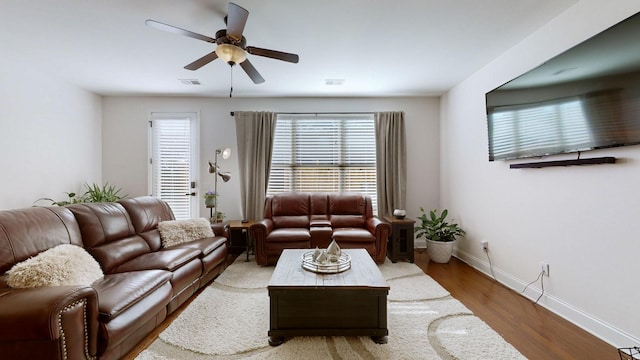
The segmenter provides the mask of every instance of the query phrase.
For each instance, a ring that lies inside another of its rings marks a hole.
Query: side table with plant
[[[449,210],[445,209],[437,216],[437,210],[431,210],[428,216],[425,212],[423,207],[421,207],[422,216],[417,217],[419,223],[415,230],[417,238],[425,238],[427,242],[427,250],[430,260],[439,263],[446,263],[450,260],[453,250],[453,245],[457,236],[464,235],[465,231],[456,223],[447,223],[446,218]]]

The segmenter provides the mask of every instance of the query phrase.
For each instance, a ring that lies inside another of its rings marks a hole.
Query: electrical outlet
[[[541,273],[545,276],[549,277],[550,269],[550,268],[549,264],[545,262],[541,262],[540,265]]]
[[[488,251],[488,241],[484,240],[480,242],[481,245],[483,250],[486,251]]]

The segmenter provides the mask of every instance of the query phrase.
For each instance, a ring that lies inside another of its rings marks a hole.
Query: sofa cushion
[[[157,229],[157,224],[163,221],[175,220],[174,215],[168,203],[154,196],[142,196],[142,197],[123,199],[117,201],[127,210],[135,229],[136,234],[140,235],[149,245],[152,251],[156,251],[162,247],[160,235]]]
[[[372,216],[368,213],[366,204],[367,204],[366,198],[364,195],[355,193],[351,194],[344,193],[342,194],[333,194],[329,195],[329,210],[331,223],[333,228],[354,227],[364,228],[366,219],[367,218]]]
[[[163,221],[174,220],[174,215],[169,205],[164,201],[156,197],[150,196],[142,196],[142,197],[123,199],[118,201],[127,211],[130,217],[136,232],[139,234],[155,229],[159,223]]]
[[[171,277],[171,273],[163,270],[148,270],[144,271],[136,271],[106,275],[102,280],[96,281],[93,285],[98,294],[99,302],[99,316],[101,322],[108,322],[126,310],[154,292],[154,291],[170,281]]]
[[[142,255],[136,258],[122,264],[112,271],[118,273],[123,272],[158,269],[170,271],[174,271],[192,260],[199,258],[201,252],[197,249],[192,249],[187,248],[183,249],[164,249],[154,252]]]
[[[200,251],[199,257],[201,258],[205,257],[213,252],[220,247],[225,245],[227,241],[226,237],[219,236],[215,236],[211,238],[205,238],[196,240],[189,242],[176,245],[166,249],[196,249]]]
[[[283,242],[306,241],[311,241],[311,235],[309,229],[305,228],[282,228],[280,229],[275,229],[269,233],[267,237],[267,241],[272,242]]]
[[[350,227],[357,228],[365,228],[366,220],[363,215],[331,215],[331,225],[334,229],[337,228],[346,228]]]
[[[339,194],[332,194],[328,196],[328,208],[330,215],[366,215],[366,198],[364,195],[356,193],[341,193]]]
[[[69,205],[68,207],[73,213],[77,220],[81,230],[84,247],[89,250],[94,247],[109,243],[135,235],[134,229],[130,219],[125,209],[119,203],[84,203],[80,204]]]
[[[338,228],[333,230],[332,238],[340,244],[351,242],[368,243],[377,241],[376,240],[375,236],[371,234],[368,230],[360,228]]]
[[[81,232],[73,215],[66,207],[31,207],[23,209],[0,211],[0,274],[4,273],[17,263],[23,261],[44,251],[61,244],[72,244],[82,246]]]
[[[274,216],[272,219],[274,223],[274,228],[305,228],[309,227],[309,223],[310,223],[308,215],[299,215],[295,216]]]
[[[28,288],[46,286],[83,285],[90,285],[95,281],[102,278],[103,274],[99,265],[95,259],[81,247],[74,245],[64,244],[52,248],[24,261],[16,264],[7,272],[7,283],[10,287],[17,288]]]
[[[327,214],[322,214],[324,215],[312,215],[310,221],[310,226],[313,227],[329,227],[331,226],[331,222],[329,219]]]
[[[309,195],[305,193],[286,193],[282,194],[278,194],[278,196],[274,196],[271,205],[272,216],[278,216],[303,215],[308,217],[310,213]]]
[[[144,239],[136,235],[131,220],[123,206],[118,203],[86,203],[66,206],[73,212],[81,230],[84,247],[100,264],[104,273],[110,273],[114,268],[123,263],[151,251],[150,247]]]
[[[305,228],[309,226],[310,205],[309,200],[309,195],[305,193],[280,194],[272,199],[270,212],[276,228],[286,227]]]
[[[197,219],[161,221],[163,222],[158,223],[158,228],[162,242],[164,248],[191,241],[214,236],[214,235],[210,222],[203,218]]]

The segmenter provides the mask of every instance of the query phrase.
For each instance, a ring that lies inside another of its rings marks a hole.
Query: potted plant
[[[120,195],[121,189],[107,183],[106,183],[101,187],[95,183],[91,186],[85,183],[86,192],[83,196],[85,202],[114,202],[118,200],[128,196],[129,195]]]
[[[215,207],[216,203],[216,199],[217,195],[214,191],[208,191],[204,194],[205,204],[208,207]]]
[[[35,201],[33,206],[40,201],[43,200],[51,202],[51,205],[63,206],[71,204],[86,203],[113,202],[126,197],[129,195],[120,195],[121,189],[105,183],[102,187],[96,184],[90,185],[86,182],[84,186],[86,190],[84,194],[79,195],[74,192],[70,192],[66,193],[68,197],[66,200],[57,201],[51,198],[41,198]]]
[[[418,238],[425,238],[427,242],[427,251],[431,260],[438,263],[448,263],[451,257],[453,249],[453,244],[457,236],[465,234],[465,231],[455,223],[447,223],[446,218],[449,210],[445,209],[437,216],[437,210],[431,210],[428,216],[421,206],[420,210],[423,214],[416,219],[420,220],[420,224],[416,227],[415,232]]]

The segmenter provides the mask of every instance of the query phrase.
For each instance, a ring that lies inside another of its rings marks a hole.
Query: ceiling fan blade
[[[288,53],[272,50],[259,48],[249,46],[246,47],[246,51],[251,54],[275,59],[289,62],[294,63],[298,63],[300,57],[296,54]]]
[[[210,37],[196,33],[183,29],[170,25],[150,19],[145,21],[146,25],[160,30],[170,32],[176,34],[185,36],[212,43],[216,43],[216,40]]]
[[[247,10],[233,3],[229,3],[228,9],[227,22],[227,30],[226,35],[238,41],[242,39],[242,35],[249,13]]]
[[[188,70],[196,70],[209,63],[218,58],[217,54],[214,51],[210,53],[185,66],[184,68]]]
[[[260,75],[253,65],[250,63],[248,59],[239,64],[255,84],[257,84],[265,82],[264,78]]]

